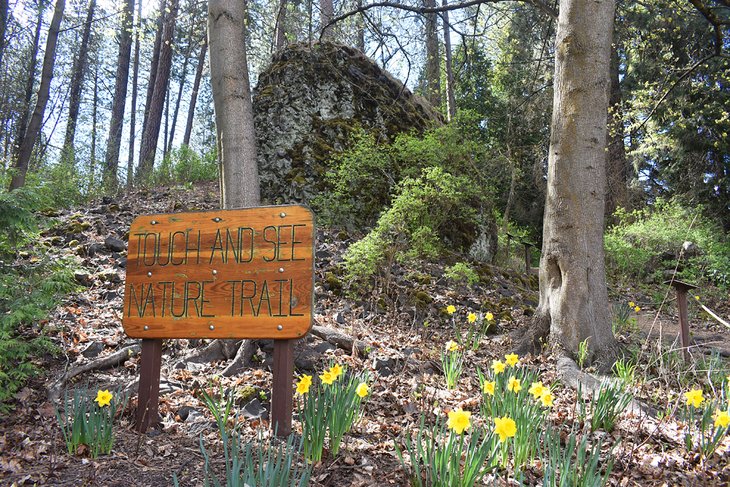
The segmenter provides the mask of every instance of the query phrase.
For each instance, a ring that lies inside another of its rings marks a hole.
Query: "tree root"
[[[616,379],[606,378],[601,379],[583,371],[578,367],[575,361],[566,356],[560,356],[557,361],[557,371],[561,381],[577,391],[580,390],[583,398],[594,400],[598,395],[602,385]],[[656,417],[656,412],[653,408],[634,399],[633,398],[625,410],[636,415],[647,415],[652,417]]]
[[[97,359],[69,370],[48,387],[48,397],[50,402],[54,403],[59,400],[61,390],[70,379],[84,373],[94,370],[101,370],[122,364],[130,358],[140,353],[141,345],[137,343],[119,350],[111,354]]]

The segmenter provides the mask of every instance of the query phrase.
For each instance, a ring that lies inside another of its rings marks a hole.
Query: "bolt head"
[[[209,328],[211,331],[215,329],[215,326],[213,325],[209,325]]]
[[[284,218],[288,215],[284,212],[281,212],[279,216],[282,218]]]
[[[218,271],[214,269],[213,271],[212,269],[212,274],[215,275],[217,275]]]
[[[148,273],[147,271],[147,276],[150,277],[152,277],[152,273],[150,270]]]
[[[277,328],[278,331],[282,331],[283,329],[283,325],[278,325]]]
[[[142,328],[146,331],[149,330],[149,326],[147,325],[146,325]]]

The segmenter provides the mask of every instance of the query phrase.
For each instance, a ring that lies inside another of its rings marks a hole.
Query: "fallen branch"
[[[48,394],[49,400],[53,403],[57,402],[60,396],[61,390],[69,380],[81,374],[94,370],[101,370],[122,364],[130,358],[135,356],[140,353],[141,347],[140,343],[135,343],[109,355],[105,356],[69,370],[48,387]]]
[[[315,325],[311,330],[312,334],[324,340],[349,352],[353,353],[353,349],[358,356],[366,357],[370,352],[371,347],[366,342],[356,339],[351,336],[333,328]]]

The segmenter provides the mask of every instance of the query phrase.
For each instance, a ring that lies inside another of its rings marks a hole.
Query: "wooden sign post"
[[[313,320],[314,256],[314,222],[312,212],[304,206],[293,205],[193,213],[147,215],[136,218],[130,228],[124,301],[123,327],[128,336],[142,339],[142,348],[137,419],[137,429],[142,432],[157,421],[162,338],[274,339],[274,382],[272,398],[272,425],[280,436],[287,436],[291,430],[293,362],[293,343],[309,331]]]

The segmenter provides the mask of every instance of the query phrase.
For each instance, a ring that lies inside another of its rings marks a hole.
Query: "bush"
[[[180,148],[174,149],[168,153],[161,163],[155,170],[152,178],[153,184],[189,183],[214,180],[218,178],[218,166],[217,157],[215,151],[211,151],[202,155],[202,156],[193,151],[189,146],[181,146]]]
[[[7,411],[14,395],[39,369],[30,361],[34,356],[54,350],[52,343],[44,336],[29,338],[22,335],[22,327],[45,318],[50,310],[57,305],[60,297],[76,288],[69,262],[61,261],[52,262],[42,252],[20,262],[14,263],[18,250],[36,238],[38,227],[37,216],[34,212],[46,201],[37,188],[26,187],[7,193],[0,193],[0,411]]]
[[[400,185],[391,207],[382,214],[373,230],[361,240],[351,245],[344,256],[344,265],[348,280],[363,282],[376,275],[379,269],[388,268],[393,261],[404,262],[420,258],[434,259],[446,249],[463,250],[472,240],[478,224],[477,219],[480,196],[472,180],[465,176],[455,176],[438,167],[425,169],[419,178],[406,178]]]
[[[390,144],[384,144],[375,139],[375,135],[362,132],[355,136],[353,148],[333,159],[331,169],[326,176],[329,190],[317,196],[312,203],[325,224],[350,226],[357,228],[373,226],[382,212],[388,208],[398,195],[405,180],[417,180],[427,168],[439,168],[448,173],[469,175],[473,185],[480,185],[482,189],[494,187],[494,175],[500,172],[487,166],[493,163],[483,143],[479,141],[478,120],[468,112],[461,112],[451,124],[430,130],[422,136],[411,134],[401,134]],[[486,198],[490,196],[488,192],[482,195]]]
[[[679,278],[696,283],[708,281],[724,288],[730,287],[730,243],[717,225],[702,215],[703,208],[685,208],[676,200],[667,201],[659,199],[653,206],[631,212],[619,208],[615,214],[618,223],[608,230],[605,237],[607,268],[614,278],[625,277],[639,279],[649,278],[657,282],[665,281],[664,270],[673,270],[680,255]],[[682,254],[682,247],[685,241],[693,242],[699,250]]]

